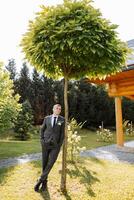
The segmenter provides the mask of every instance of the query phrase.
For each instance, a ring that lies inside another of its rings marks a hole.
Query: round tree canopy
[[[34,20],[29,22],[29,27],[28,31],[24,35],[21,44],[24,53],[27,60],[38,70],[43,70],[47,76],[55,78],[62,76],[70,78],[79,78],[88,75],[88,77],[101,76],[112,73],[119,70],[125,63],[128,51],[126,44],[122,42],[118,38],[117,32],[115,30],[118,26],[112,24],[107,20],[103,18],[99,10],[92,7],[91,2],[87,1],[79,1],[67,0],[69,1],[64,1],[64,3],[60,5],[47,7],[45,6],[41,6],[41,10],[36,16]]]

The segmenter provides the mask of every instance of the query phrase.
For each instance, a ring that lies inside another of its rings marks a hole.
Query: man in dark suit
[[[53,114],[49,116],[45,117],[41,128],[40,135],[42,150],[42,173],[34,188],[34,189],[37,193],[39,190],[40,185],[42,185],[41,190],[43,191],[46,189],[47,185],[47,181],[48,175],[54,164],[57,158],[64,139],[64,132],[65,122],[64,117],[63,117],[60,115],[61,111],[61,105],[59,104],[57,104],[53,106]]]

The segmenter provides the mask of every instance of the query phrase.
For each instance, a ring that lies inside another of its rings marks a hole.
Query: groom
[[[55,104],[53,107],[53,114],[49,116],[45,117],[41,128],[40,135],[42,150],[42,173],[34,188],[35,191],[38,192],[41,184],[41,189],[42,191],[46,190],[47,185],[47,181],[48,175],[54,164],[57,158],[61,147],[64,139],[64,130],[65,124],[64,119],[65,118],[60,115],[61,111],[61,105],[59,104]]]

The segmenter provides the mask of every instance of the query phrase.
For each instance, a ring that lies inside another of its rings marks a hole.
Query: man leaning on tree
[[[45,191],[47,187],[48,175],[54,164],[57,158],[64,139],[65,120],[60,114],[61,112],[61,105],[59,104],[55,104],[53,107],[53,114],[45,117],[40,131],[40,135],[42,150],[42,173],[40,177],[37,181],[36,186],[35,184],[34,189],[37,193],[39,190],[41,185],[41,190],[44,191]]]

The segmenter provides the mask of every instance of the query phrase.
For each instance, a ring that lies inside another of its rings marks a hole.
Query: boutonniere
[[[58,121],[57,125],[61,126],[63,122],[62,121]]]

